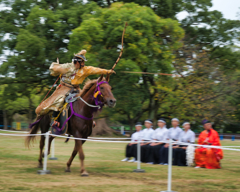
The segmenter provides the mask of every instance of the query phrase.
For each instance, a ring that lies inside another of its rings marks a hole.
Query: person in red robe
[[[199,146],[195,151],[195,159],[196,167],[194,168],[202,168],[213,169],[217,169],[221,168],[220,161],[223,157],[223,151],[220,149],[210,148],[206,148]],[[217,132],[212,128],[212,124],[209,121],[205,120],[204,119],[203,124],[205,130],[201,132],[200,136],[199,134],[198,144],[202,145],[206,145],[221,146],[219,136]]]

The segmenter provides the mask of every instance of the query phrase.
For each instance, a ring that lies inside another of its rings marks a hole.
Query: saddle
[[[79,91],[73,88],[66,94],[65,102],[57,120],[60,124],[59,128],[51,126],[51,130],[52,134],[60,135],[64,135],[68,133],[68,120],[67,122],[64,127],[64,128],[62,127],[64,123],[69,117],[68,113],[69,107],[69,103],[71,103],[77,100],[77,95],[79,92]]]

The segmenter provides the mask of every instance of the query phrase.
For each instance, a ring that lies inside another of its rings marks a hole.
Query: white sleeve
[[[181,142],[182,142],[182,132],[181,132],[178,138],[178,141]]]
[[[176,140],[180,141],[182,132],[184,131],[180,130],[179,129],[179,133],[177,137],[178,139]]]
[[[196,133],[192,132],[191,140],[190,141],[191,143],[195,143],[195,134]]]
[[[168,133],[169,135],[169,131],[168,130],[164,133],[163,140],[163,141],[167,141],[169,138]]]
[[[134,134],[136,133],[133,133],[131,137],[131,142],[134,142]]]
[[[156,139],[157,131],[157,129],[153,131],[151,135],[151,139]]]

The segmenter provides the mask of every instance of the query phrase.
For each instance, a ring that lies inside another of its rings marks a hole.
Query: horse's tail
[[[30,147],[30,143],[34,141],[36,136],[34,135],[33,136],[29,134],[38,134],[37,133],[40,127],[39,124],[40,126],[40,121],[43,117],[44,116],[39,116],[34,120],[36,121],[32,124],[30,126],[31,129],[28,136],[25,138],[25,146],[29,148]]]

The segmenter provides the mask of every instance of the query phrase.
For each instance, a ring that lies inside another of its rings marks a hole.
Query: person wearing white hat
[[[168,134],[168,139],[172,139],[174,141],[178,141],[179,139],[180,133],[181,135],[182,129],[178,126],[179,124],[179,120],[178,118],[174,118],[171,120],[172,126],[173,127],[169,129]],[[161,160],[160,164],[167,165],[168,165],[168,148],[169,144],[167,142],[160,150],[160,156],[162,157]],[[173,158],[175,154],[175,153],[174,149],[173,152]]]
[[[146,128],[143,131],[143,137],[142,141],[143,141],[145,142],[141,143],[141,161],[147,163],[148,161],[149,148],[150,146],[149,147],[150,142],[152,139],[154,132],[153,127],[152,129],[152,124],[153,124],[152,120],[148,119],[144,121],[144,124]],[[136,149],[135,151],[137,151]]]
[[[150,146],[149,150],[148,159],[148,163],[151,164],[159,164],[161,161],[160,149],[165,145],[165,142],[168,138],[168,129],[166,127],[166,123],[164,118],[162,118],[158,120],[158,127],[154,132],[152,139],[155,141],[160,141],[158,142],[153,142],[148,146]]]
[[[138,140],[142,140],[143,136],[142,131],[143,133],[142,129],[142,125],[139,121],[135,126],[136,132],[132,134],[131,139],[131,143],[129,143],[126,147],[126,154],[124,159],[120,161],[136,162],[134,161],[136,161],[136,157],[135,153],[137,142]],[[134,158],[130,160],[131,157],[132,157]]]
[[[188,165],[187,164],[186,159],[186,153],[187,145],[182,144],[180,143],[180,144],[174,147],[175,153],[174,159],[173,161],[173,165],[184,166]],[[184,131],[182,131],[179,138],[179,142],[187,143],[195,143],[195,133],[190,129],[191,127],[189,122],[186,122],[182,125],[184,129]]]

